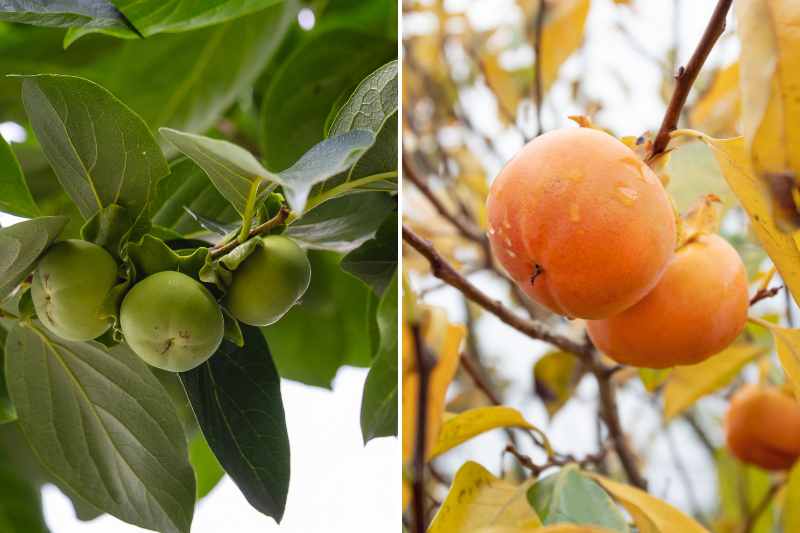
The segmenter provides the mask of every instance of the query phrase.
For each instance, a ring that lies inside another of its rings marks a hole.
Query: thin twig
[[[414,184],[417,189],[423,194],[439,213],[444,218],[454,226],[462,235],[470,240],[481,243],[486,240],[485,235],[479,228],[475,227],[468,221],[462,219],[450,211],[433,192],[425,181],[420,178],[411,164],[409,155],[403,158],[403,176]]]
[[[733,0],[719,0],[710,20],[698,45],[685,68],[681,67],[676,75],[676,86],[658,132],[654,140],[648,160],[652,161],[666,150],[670,139],[670,132],[676,129],[681,112],[693,84],[710,52],[725,28],[727,15]]]
[[[289,215],[290,211],[286,206],[282,206],[278,213],[274,217],[259,225],[251,229],[248,235],[247,239],[249,239],[266,232],[275,227],[285,222]],[[237,239],[233,239],[225,243],[211,248],[209,252],[212,258],[219,257],[228,253],[241,244]]]
[[[520,465],[532,472],[535,477],[537,477],[549,468],[565,466],[569,464],[576,464],[582,468],[592,465],[596,465],[602,462],[608,450],[604,449],[595,454],[589,454],[584,457],[579,459],[572,455],[566,455],[558,457],[552,456],[543,464],[537,464],[528,456],[518,451],[515,446],[510,444],[505,447],[503,454],[507,453],[511,455],[518,461]]]
[[[742,533],[751,533],[754,529],[760,517],[767,509],[772,501],[772,500],[782,486],[782,483],[778,482],[774,482],[753,510],[749,512],[746,520],[742,528]]]
[[[542,52],[541,47],[543,28],[547,5],[545,0],[539,0],[539,4],[534,23],[534,41],[533,45],[535,58],[534,69],[533,99],[534,101],[537,125],[537,129],[536,136],[541,135],[544,131],[542,123],[541,111],[543,95],[542,64]]]
[[[762,288],[758,290],[750,300],[749,305],[752,306],[758,302],[762,300],[767,299],[773,297],[779,293],[783,286],[778,286],[770,288]]]
[[[460,291],[468,298],[496,316],[505,323],[532,338],[544,341],[554,345],[565,351],[581,355],[586,348],[583,344],[552,332],[541,323],[525,319],[513,313],[500,302],[492,299],[460,274],[437,252],[431,243],[421,238],[404,224],[403,229],[403,239],[412,247],[424,256],[430,263],[433,275]]]
[[[425,505],[424,501],[425,489],[426,454],[428,401],[428,385],[430,373],[433,365],[422,339],[422,334],[418,325],[412,325],[412,332],[416,357],[416,365],[419,378],[417,396],[417,428],[414,457],[414,477],[412,486],[414,509],[414,533],[425,533],[426,527]]]

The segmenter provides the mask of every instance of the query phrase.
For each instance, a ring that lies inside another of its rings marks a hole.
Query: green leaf
[[[39,215],[39,210],[35,203],[26,183],[22,170],[11,148],[4,138],[0,135],[0,210],[18,216],[31,218]]]
[[[361,424],[363,440],[365,444],[374,438],[394,435],[398,434],[398,372],[397,353],[398,343],[397,320],[398,316],[397,275],[396,270],[378,306],[377,319],[380,336],[380,347],[371,367],[365,383],[361,409]]]
[[[278,68],[271,80],[264,97],[261,108],[263,158],[270,169],[284,169],[291,165],[323,138],[326,116],[341,94],[353,90],[364,77],[389,60],[395,58],[397,49],[396,40],[381,39],[364,33],[341,29],[316,32],[301,43]]]
[[[49,0],[19,0],[0,3],[0,20],[49,27],[60,27],[83,28],[89,31],[107,29],[136,36],[129,27],[125,18],[112,2],[105,0],[60,0],[56,2]]]
[[[201,429],[210,447],[225,470],[235,482],[253,507],[280,522],[284,512],[289,480],[289,444],[280,389],[280,379],[274,366],[268,345],[257,327],[245,326],[243,330],[245,344],[242,349],[225,340],[217,353],[201,366],[179,375],[188,395]]]
[[[9,391],[17,409],[20,425],[42,464],[70,491],[96,507],[134,525],[167,533],[188,533],[192,519],[195,491],[194,477],[188,461],[186,444],[182,428],[169,397],[144,362],[121,344],[109,350],[97,342],[79,343],[55,339],[34,323],[11,329],[6,344],[6,373]]]
[[[141,279],[150,275],[167,270],[182,272],[192,277],[197,277],[205,263],[209,248],[203,247],[192,250],[186,250],[179,253],[173,250],[161,240],[151,235],[146,235],[139,241],[130,243],[126,249],[129,260],[134,265],[137,279]]]
[[[221,194],[236,210],[240,215],[244,214],[251,199],[251,191],[256,191],[257,198],[265,195],[268,189],[261,184],[276,179],[275,175],[264,168],[250,152],[230,142],[182,132],[168,128],[160,128],[161,134],[204,170],[213,184]]]
[[[321,387],[330,388],[331,382],[338,369],[343,365],[370,366],[373,353],[369,336],[370,324],[374,319],[374,314],[369,314],[371,291],[362,283],[340,269],[338,265],[339,255],[328,252],[309,251],[312,273],[310,286],[299,304],[295,306],[278,322],[262,329],[271,346],[275,362],[282,377]],[[313,334],[309,334],[309,326],[313,323]]]
[[[37,485],[21,477],[8,465],[0,463],[0,531],[7,533],[47,533],[49,530],[46,525],[43,517],[40,492]]]
[[[157,181],[170,172],[164,156],[143,120],[109,92],[91,81],[78,77],[55,75],[37,75],[23,79],[22,88],[23,101],[32,126],[43,149],[61,184],[87,219],[103,208],[115,204],[125,207],[136,220],[145,211]]]
[[[300,213],[305,211],[309,195],[313,186],[349,169],[373,144],[375,140],[374,134],[367,130],[353,130],[324,140],[314,146],[289,168],[278,174],[277,181],[283,185],[284,194],[293,210]],[[309,205],[311,207],[321,202],[317,202]]]
[[[387,193],[369,192],[336,198],[317,206],[295,221],[287,229],[286,234],[308,248],[344,252],[353,250],[374,236],[387,214],[397,205]]]
[[[21,222],[5,228],[0,228],[0,300],[4,299],[33,269],[36,261],[44,251],[56,238],[65,226],[67,222],[66,217],[43,217]]]
[[[170,2],[167,9],[163,0],[115,0],[114,4],[138,31],[144,37],[166,32],[172,33],[181,32],[221,23],[252,13],[281,2],[281,0],[207,0],[202,2],[187,0],[174,0]],[[107,27],[97,26],[71,30],[64,41],[68,44],[88,33],[99,32],[124,38],[136,38],[137,34],[116,26]]]
[[[7,333],[4,328],[0,325],[0,424],[4,424],[15,421],[17,418],[16,410],[9,396],[5,376],[5,359],[4,350]]]
[[[374,71],[362,81],[347,101],[339,110],[327,135],[331,136],[358,129],[367,129],[377,134],[382,128],[388,117],[397,111],[398,103],[398,60],[393,60]]]
[[[172,229],[182,234],[189,234],[203,231],[204,227],[200,220],[210,220],[220,223],[226,224],[239,220],[236,212],[212,184],[205,172],[189,158],[182,158],[170,164],[171,174],[158,183],[155,201],[152,206],[152,223]]]
[[[197,432],[190,441],[189,446],[189,456],[190,462],[195,472],[197,486],[196,499],[199,500],[203,498],[217,485],[224,475],[225,472],[214,454],[211,450],[201,432]]]
[[[570,465],[563,468],[558,472],[542,479],[532,486],[527,493],[529,502],[545,525],[564,523],[601,526],[622,533],[629,533],[630,529],[621,511],[599,484],[582,474],[576,465]]]
[[[360,246],[346,255],[341,262],[342,269],[360,279],[370,286],[376,294],[381,295],[391,281],[397,267],[397,212],[395,211],[386,218],[377,231],[374,238],[365,242]]]

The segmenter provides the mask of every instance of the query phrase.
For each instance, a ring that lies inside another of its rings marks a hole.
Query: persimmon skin
[[[734,394],[725,417],[725,426],[726,444],[731,453],[740,460],[767,470],[788,470],[800,456],[800,403],[777,389],[763,386],[745,385]]]
[[[526,294],[554,312],[570,317],[597,319],[617,314],[643,298],[655,285],[672,255],[676,244],[675,214],[668,196],[656,175],[624,144],[608,134],[589,128],[569,128],[549,132],[528,143],[508,164],[493,182],[487,201],[490,243],[495,257]]]
[[[666,368],[678,365],[689,365],[698,363],[726,348],[741,332],[746,323],[749,304],[747,278],[745,268],[736,250],[719,235],[707,234],[698,237],[678,250],[655,288],[639,303],[617,315],[606,319],[586,322],[589,336],[599,349],[619,363],[646,368]]]

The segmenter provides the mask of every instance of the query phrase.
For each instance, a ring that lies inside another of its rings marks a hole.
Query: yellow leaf
[[[742,43],[740,60],[742,101],[748,104],[742,108],[742,127],[756,174],[766,181],[769,174],[791,173],[796,184],[800,177],[800,56],[797,52],[800,47],[800,6],[796,0],[740,0],[736,2],[739,37]],[[798,215],[792,198],[781,198],[786,192],[775,191],[773,207],[779,227],[797,229]]]
[[[534,384],[536,393],[544,402],[548,415],[552,418],[565,403],[569,400],[580,377],[580,365],[576,355],[565,352],[557,351],[546,354],[537,361],[534,366]]]
[[[475,530],[474,533],[615,533],[611,530],[595,526],[586,525],[564,524],[557,524],[544,527],[538,527],[533,525],[513,526],[492,526]]]
[[[546,92],[557,78],[559,69],[566,59],[572,55],[582,44],[585,24],[590,5],[590,0],[563,0],[553,4],[549,4],[545,26],[542,31],[541,42],[542,57],[541,71],[543,88]]]
[[[534,430],[547,442],[546,438],[543,433],[524,419],[520,412],[513,408],[502,406],[493,406],[489,407],[482,407],[468,410],[459,414],[448,417],[442,426],[436,443],[431,450],[429,459],[436,457],[474,437],[487,431],[499,428],[514,427]]]
[[[783,530],[787,532],[800,531],[800,462],[794,465],[790,472],[786,486],[785,499],[784,498],[782,521],[784,529]]]
[[[739,118],[740,110],[739,81],[739,62],[732,64],[717,71],[709,88],[693,107],[689,117],[692,127],[703,131],[710,135],[718,136],[735,134],[737,130],[736,126]]]
[[[742,137],[730,139],[715,139],[699,132],[685,132],[684,133],[696,136],[705,142],[712,150],[724,176],[750,218],[752,227],[761,244],[775,265],[796,301],[800,295],[800,251],[793,235],[785,233],[779,229],[771,212],[769,193],[764,185],[754,174]]]
[[[495,95],[502,110],[512,120],[516,115],[516,111],[520,101],[524,93],[525,87],[518,82],[513,73],[503,68],[497,54],[484,54],[481,60],[483,73],[486,79],[486,83]]]
[[[778,357],[785,372],[789,380],[794,385],[795,397],[800,398],[800,330],[784,328],[772,325],[771,330],[776,346]]]
[[[669,504],[649,494],[634,487],[619,483],[599,475],[593,474],[588,474],[604,487],[630,514],[640,533],[710,533],[693,519]]]
[[[653,392],[666,381],[673,369],[659,369],[639,368],[638,373],[641,381],[645,388],[649,392]]]
[[[410,484],[408,480],[404,479],[402,481],[402,502],[403,512],[407,508],[412,498],[412,489]]]
[[[420,321],[424,343],[432,354],[436,355],[436,363],[429,376],[428,409],[426,424],[427,430],[426,449],[430,450],[436,442],[441,426],[444,413],[445,395],[458,367],[460,352],[460,346],[465,334],[464,326],[450,324],[443,310],[427,306],[419,305],[417,311]],[[419,376],[416,370],[413,339],[407,325],[404,329],[403,372],[403,459],[406,464],[413,458],[417,424],[417,398],[419,386]]]
[[[696,365],[682,366],[673,369],[664,391],[664,419],[669,420],[682,413],[700,398],[725,386],[736,376],[741,368],[755,358],[767,352],[767,348],[761,345],[744,343],[735,343],[719,353]]]
[[[480,465],[473,462],[465,462],[457,472],[447,496],[428,529],[428,533],[472,533],[479,528],[491,526],[515,526],[519,527],[541,525],[538,517],[527,501],[526,491],[535,480],[530,480],[518,486],[497,478]]]

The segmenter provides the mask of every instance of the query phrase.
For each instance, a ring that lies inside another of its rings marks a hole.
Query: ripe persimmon
[[[788,470],[800,456],[800,403],[776,388],[752,385],[746,385],[737,391],[732,398],[725,419],[726,444],[731,453],[742,461],[769,470]]]
[[[620,312],[638,302],[654,287],[672,255],[676,244],[675,214],[668,196],[657,176],[632,150],[611,135],[591,128],[567,128],[546,133],[529,143],[513,158],[492,183],[487,203],[490,241],[494,255],[517,284],[532,298],[560,315],[584,318],[604,318]]]
[[[739,334],[745,326],[749,304],[745,266],[737,252],[727,241],[715,234],[700,234],[677,251],[655,288],[640,302],[619,314],[606,319],[588,321],[587,326],[589,336],[598,348],[619,363],[648,368],[665,368],[677,365],[696,364],[727,347]]]

